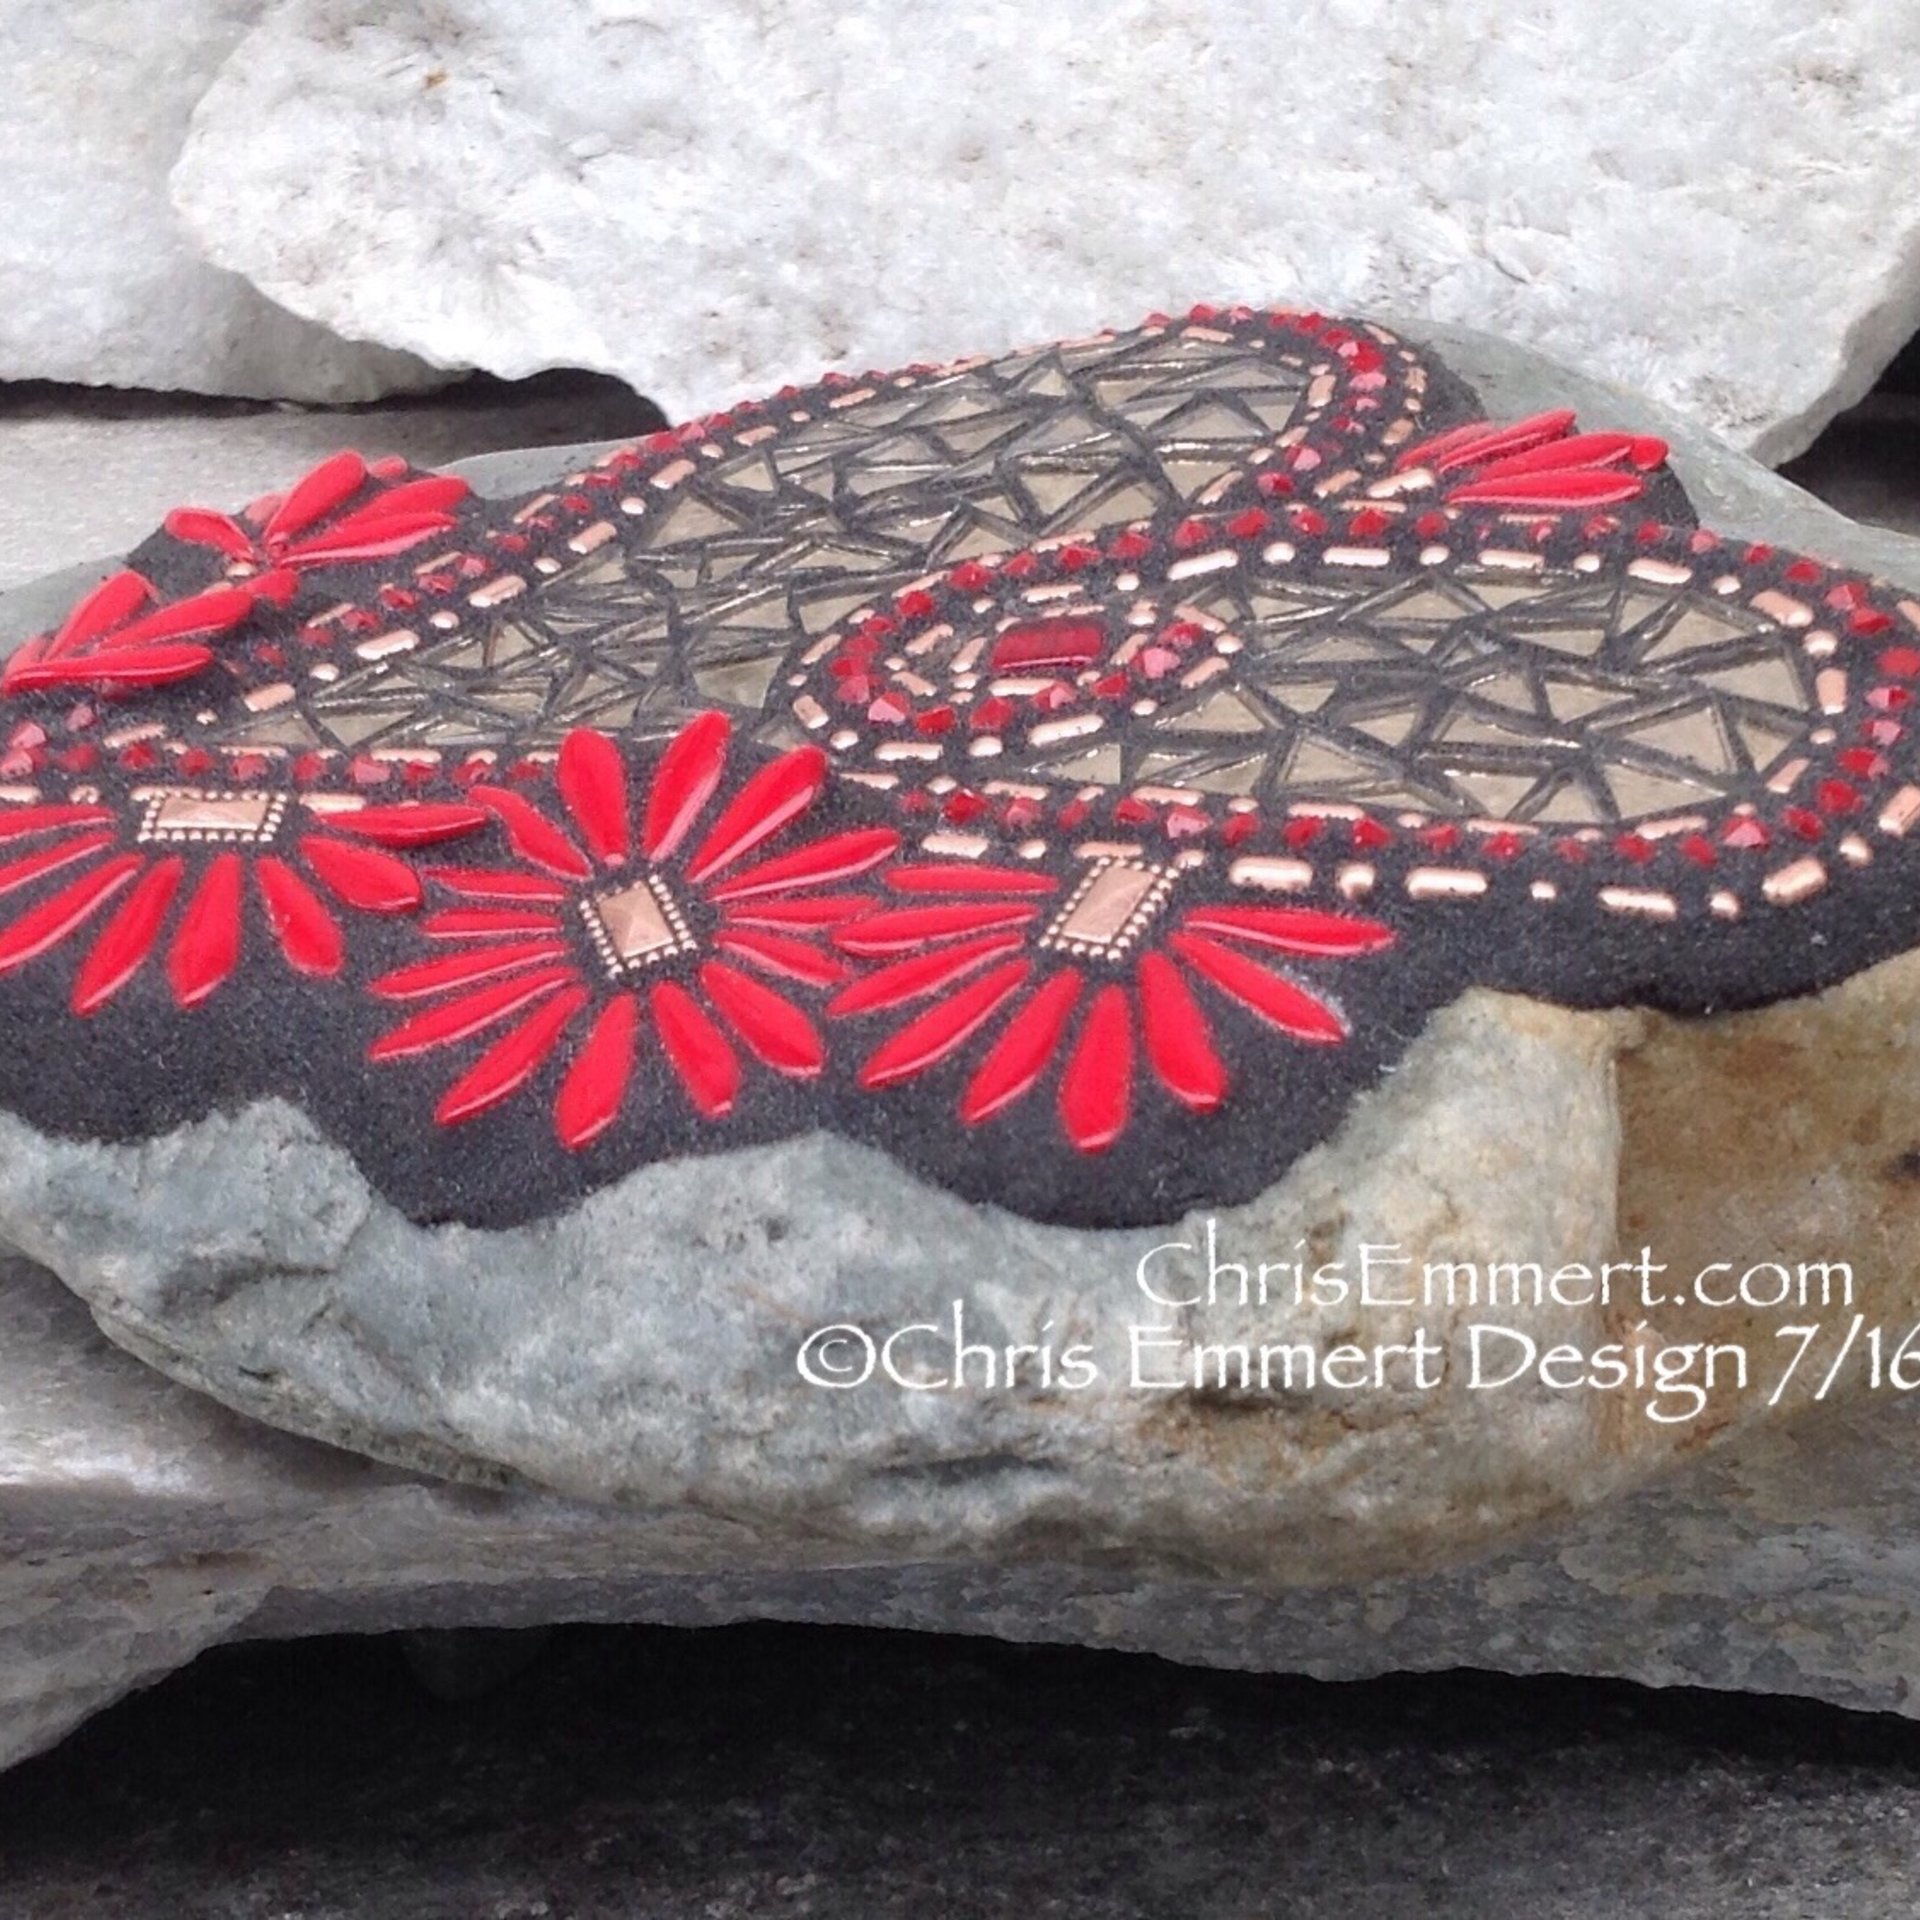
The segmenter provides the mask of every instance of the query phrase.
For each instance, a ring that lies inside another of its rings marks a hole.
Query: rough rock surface
[[[656,409],[624,387],[592,375],[557,375],[526,383],[463,382],[441,394],[416,396],[347,414],[172,395],[57,392],[11,397],[0,431],[0,593],[31,582],[81,555],[127,549],[146,537],[170,509],[184,503],[255,499],[347,442],[371,455],[400,454],[423,466],[436,466],[504,447],[523,448],[650,431],[664,422]],[[58,603],[47,610],[50,620],[66,610]]]
[[[168,203],[166,183],[195,104],[218,68],[260,14],[259,0],[178,0],[164,7],[129,7],[105,0],[49,8],[29,0],[0,0],[0,39],[7,51],[7,111],[0,119],[0,173],[8,194],[7,240],[0,252],[0,377],[339,402],[434,385],[444,376],[407,353],[348,340],[273,303],[239,275],[208,265]]]
[[[1500,0],[1422,11],[1375,0],[1269,11],[1133,0],[1090,33],[1078,14],[1000,4],[778,8],[747,0],[674,11],[648,2],[538,9],[520,0],[280,0],[237,51],[203,101],[173,191],[202,248],[288,306],[348,333],[511,374],[564,362],[618,372],[677,412],[706,409],[845,360],[883,366],[1074,332],[1191,299],[1292,299],[1484,327],[1668,401],[1766,461],[1785,459],[1861,392],[1920,321],[1920,225],[1904,189],[1920,122],[1904,0],[1835,8],[1790,0],[1758,35],[1738,0],[1703,7],[1558,5],[1520,21]]]
[[[502,1235],[408,1227],[288,1108],[264,1107],[121,1150],[36,1138],[9,1121],[0,1157],[0,1233],[84,1294],[114,1338],[238,1407],[382,1457],[524,1489],[435,1486],[238,1425],[94,1352],[101,1380],[141,1379],[144,1412],[88,1414],[70,1335],[0,1345],[61,1382],[0,1390],[0,1406],[30,1409],[6,1448],[6,1516],[21,1656],[7,1660],[22,1752],[122,1687],[231,1632],[565,1617],[846,1619],[1149,1648],[1190,1660],[1342,1674],[1457,1663],[1617,1672],[1905,1708],[1914,1673],[1908,1398],[1851,1370],[1811,1413],[1812,1372],[1782,1396],[1717,1394],[1698,1419],[1650,1420],[1644,1398],[1540,1391],[1331,1394],[847,1391],[803,1385],[794,1355],[813,1326],[932,1319],[963,1297],[984,1339],[1116,1342],[1136,1313],[1129,1268],[1150,1237],[1046,1230],[939,1197],[871,1152],[817,1139],[636,1175],[546,1226]],[[1460,1257],[1571,1260],[1650,1243],[1680,1271],[1712,1259],[1849,1259],[1858,1269],[1856,1306],[1897,1346],[1920,1313],[1907,1248],[1919,1213],[1920,961],[1909,956],[1817,998],[1718,1023],[1572,1015],[1482,993],[1447,1011],[1335,1139],[1221,1229],[1223,1252],[1284,1259],[1302,1237],[1324,1258],[1363,1237]],[[1502,414],[1559,393],[1584,411],[1671,433],[1682,474],[1709,520],[1911,577],[1912,544],[1852,527],[1706,441],[1518,352],[1451,336],[1441,344]],[[1541,1318],[1572,1338],[1745,1339],[1766,1367],[1782,1317],[1627,1304]],[[1403,1339],[1406,1315],[1219,1309],[1190,1316],[1197,1338]],[[183,1444],[166,1431],[139,1465],[145,1420],[192,1419],[194,1461],[246,1460],[235,1485],[174,1496]],[[481,477],[506,490],[557,461],[552,453],[489,463]],[[113,1513],[129,1481],[160,1489]]]
[[[1450,1570],[1289,1590],[1145,1574],[1114,1556],[1075,1567],[1037,1556],[1022,1564],[863,1561],[822,1539],[778,1547],[697,1510],[617,1509],[426,1480],[260,1427],[164,1380],[106,1344],[51,1275],[17,1259],[0,1267],[0,1763],[37,1751],[109,1701],[230,1638],[568,1620],[649,1620],[689,1626],[756,1618],[855,1623],[1142,1650],[1197,1664],[1342,1677],[1467,1665],[1513,1672],[1558,1671],[1810,1695],[1849,1706],[1910,1712],[1920,1654],[1912,1619],[1920,1430],[1904,1407],[1836,1407],[1791,1426],[1749,1432],[1616,1502],[1546,1525],[1526,1540]]]

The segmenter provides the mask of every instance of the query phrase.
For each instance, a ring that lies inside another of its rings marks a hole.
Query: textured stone
[[[8,69],[7,112],[0,119],[0,174],[8,193],[7,245],[0,255],[0,377],[340,402],[435,385],[445,376],[405,352],[350,341],[275,304],[239,276],[210,265],[196,250],[168,203],[166,182],[196,103],[214,74],[260,13],[259,0],[184,0],[159,8],[130,8],[105,0],[55,7],[5,0],[0,15]]]
[[[289,1107],[262,1106],[125,1149],[38,1138],[11,1120],[0,1143],[0,1233],[83,1293],[115,1339],[237,1407],[393,1461],[497,1484],[441,1487],[333,1454],[275,1453],[343,1478],[293,1493],[251,1450],[294,1446],[184,1399],[196,1459],[245,1461],[234,1486],[124,1513],[90,1536],[73,1517],[128,1474],[146,1412],[89,1415],[69,1333],[0,1344],[62,1382],[0,1390],[0,1404],[34,1409],[7,1451],[37,1464],[7,1479],[21,1752],[122,1686],[227,1633],[589,1617],[846,1619],[1149,1648],[1179,1659],[1335,1674],[1466,1663],[1764,1687],[1905,1710],[1915,1668],[1909,1403],[1852,1372],[1811,1412],[1808,1377],[1771,1408],[1763,1392],[1715,1397],[1703,1419],[1662,1424],[1637,1400],[1529,1391],[1291,1395],[833,1392],[799,1382],[793,1356],[813,1325],[934,1318],[962,1297],[985,1339],[1119,1340],[1131,1314],[1131,1262],[1153,1237],[1046,1229],[936,1194],[873,1152],[820,1137],[635,1174],[554,1221],[508,1233],[410,1227]],[[1333,1140],[1221,1228],[1225,1249],[1283,1259],[1302,1238],[1322,1257],[1361,1238],[1469,1257],[1575,1259],[1648,1242],[1679,1268],[1717,1258],[1854,1261],[1862,1310],[1896,1346],[1920,1314],[1910,1248],[1920,1195],[1910,1170],[1920,1131],[1920,961],[1908,956],[1812,999],[1715,1022],[1569,1013],[1476,993],[1443,1014]],[[1847,524],[1698,435],[1672,428],[1676,464],[1709,521],[1912,577],[1912,544]],[[1440,343],[1498,413],[1523,413],[1548,395],[1659,432],[1671,421],[1508,349],[1451,335]],[[1557,1316],[1572,1337],[1746,1338],[1765,1363],[1777,1319],[1665,1306]],[[1219,1310],[1191,1317],[1200,1338],[1353,1338],[1355,1315]],[[556,464],[553,453],[485,463],[476,476],[505,492]],[[1405,1317],[1371,1314],[1361,1339],[1398,1338]],[[182,1444],[166,1431],[154,1451],[175,1474]],[[104,1594],[98,1614],[61,1595]]]
[[[1678,12],[1655,1],[1555,8],[1520,32],[1499,0],[1421,11],[1373,0],[1272,10],[1130,4],[1092,33],[1072,11],[918,5],[532,8],[521,0],[281,0],[237,50],[205,98],[173,186],[206,253],[292,308],[352,334],[511,374],[564,362],[618,372],[675,411],[698,411],[844,361],[883,366],[1070,333],[1190,299],[1312,299],[1332,310],[1396,312],[1500,332],[1657,396],[1768,461],[1786,458],[1855,397],[1920,322],[1920,252],[1905,179],[1920,124],[1904,0],[1841,9],[1794,0],[1758,35],[1738,0]]]
[[[421,465],[441,465],[486,451],[579,441],[581,435],[639,434],[665,423],[647,402],[595,376],[556,376],[515,386],[473,380],[443,393],[347,414],[280,407],[249,409],[232,402],[110,393],[12,396],[0,428],[0,592],[30,583],[81,554],[125,550],[147,535],[169,509],[184,503],[254,499],[347,441],[370,454],[398,453]],[[78,590],[63,584],[46,617],[56,617]]]

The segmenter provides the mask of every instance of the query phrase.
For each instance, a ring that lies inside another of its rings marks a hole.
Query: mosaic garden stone
[[[1513,1392],[1049,1388],[933,1393],[809,1386],[795,1362],[811,1330],[967,1316],[985,1346],[1086,1344],[1107,1383],[1123,1374],[1138,1255],[1214,1224],[1232,1253],[1396,1240],[1413,1256],[1596,1259],[1649,1242],[1671,1259],[1850,1257],[1890,1349],[1920,1315],[1908,1251],[1920,1226],[1920,969],[1899,916],[1903,596],[1868,579],[1920,575],[1910,543],[1849,525],[1629,399],[1470,335],[1414,346],[1365,326],[1208,313],[1068,350],[871,386],[874,401],[1042,389],[987,463],[945,488],[904,459],[890,488],[858,435],[806,489],[780,476],[788,436],[870,405],[858,382],[776,402],[817,421],[740,416],[553,471],[550,452],[447,480],[347,462],[245,514],[181,513],[81,620],[9,599],[7,859],[0,1232],[76,1290],[114,1341],[237,1408],[464,1486],[265,1432],[99,1347],[34,1267],[0,1270],[0,1755],[16,1758],[128,1686],[233,1635],[591,1618],[844,1620],[1147,1648],[1178,1659],[1343,1674],[1462,1663],[1773,1689],[1912,1710],[1910,1398],[1847,1369],[1832,1392],[1722,1394],[1670,1426],[1614,1396]],[[1222,1303],[1181,1316],[1193,1340],[1292,1339],[1325,1356],[1357,1331],[1349,1311]],[[1159,866],[1128,953],[1046,939],[1082,881]],[[1583,1344],[1724,1337],[1726,1319],[1672,1301],[1653,1311],[1550,1307],[1533,1328]],[[1076,401],[1043,387],[1121,363],[1150,434],[1097,421],[1054,470],[1028,451]],[[943,1058],[896,1080],[900,1033],[1015,962],[1028,971]],[[669,514],[736,511],[729,433],[770,462],[758,527],[646,544]],[[1075,999],[1023,1096],[968,1099],[1016,1022]],[[898,967],[1015,936],[901,1007],[835,1012],[837,997]],[[1733,775],[1665,717],[1706,711],[1729,743],[1767,717],[1808,743]],[[1366,752],[1386,794],[1287,783],[1328,742]],[[1514,675],[1534,689],[1531,732],[1436,745],[1456,717],[1507,716]],[[1218,443],[1162,423],[1219,403],[1260,419],[1221,466]],[[1696,783],[1687,825],[1617,798],[1651,774]],[[1612,694],[1622,729],[1564,727],[1552,699],[1568,685]],[[1226,689],[1269,725],[1164,729]],[[1697,614],[1740,629],[1667,669],[1660,649]],[[785,823],[695,880],[706,845],[785,811]],[[960,664],[971,631],[1027,649],[1065,657]],[[1435,716],[1385,741],[1358,724],[1399,702]],[[1024,503],[1092,476],[1088,519]],[[1239,861],[1288,862],[1295,889],[1237,884]],[[1122,757],[1112,780],[1071,760],[1104,736]],[[1463,780],[1532,774],[1497,807]],[[1108,622],[1177,592],[1176,620]],[[1414,886],[1423,871],[1482,878],[1484,891]],[[1834,556],[1818,576],[1760,536]],[[1713,1021],[1644,1010],[1763,1003]],[[1049,721],[1090,713],[1100,729],[1035,739]],[[1813,858],[1820,892],[1766,881]],[[1012,1206],[967,1197],[1004,1167]],[[1710,695],[1711,672],[1783,669]],[[1524,502],[1445,497],[1520,482]],[[1585,818],[1538,817],[1571,790]]]
[[[1491,424],[1444,366],[1375,327],[1212,310],[1059,348],[788,393],[609,456],[556,491],[499,508],[476,506],[465,483],[341,456],[239,517],[190,508],[4,669],[9,917],[0,927],[14,1111],[59,1132],[139,1139],[237,1098],[292,1097],[408,1217],[502,1228],[547,1216],[639,1165],[829,1128],[950,1188],[1041,1221],[1123,1227],[1255,1197],[1337,1122],[1435,1010],[1474,984],[1572,1004],[1702,1010],[1811,990],[1911,944],[1919,895],[1900,884],[1920,797],[1903,745],[1920,662],[1920,602],[1841,569],[1700,530],[1655,438],[1582,426],[1565,410]]]
[[[1105,1364],[1132,1263],[1206,1215],[1268,1247],[1377,1240],[1547,1260],[1605,1256],[1622,1201],[1613,1064],[1642,1007],[1691,1014],[1816,992],[1912,946],[1907,729],[1920,607],[1866,575],[1700,528],[1661,438],[1563,407],[1493,412],[1441,354],[1365,322],[1211,309],[1053,348],[790,391],[599,458],[515,499],[346,454],[239,515],[190,508],[6,663],[0,1010],[7,1037],[0,1223],[139,1353],[274,1421],[437,1470],[812,1524],[938,1556],[1009,1552],[1050,1510],[1145,1555],[1172,1551],[1274,1581],[1422,1566],[1671,1463],[1673,1441],[1548,1394],[1389,1396],[1331,1453],[1325,1395],[1275,1395],[1273,1430],[1227,1479],[1211,1428],[1142,1399],[1023,1384],[1010,1399],[841,1396],[800,1382],[793,1349],[813,1325],[886,1326],[965,1294],[1001,1344],[1084,1328]]]

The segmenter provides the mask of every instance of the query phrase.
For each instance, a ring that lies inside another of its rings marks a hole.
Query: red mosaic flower
[[[199,1005],[235,972],[242,958],[249,874],[269,934],[288,966],[302,974],[329,978],[343,970],[344,934],[324,895],[356,910],[380,914],[409,913],[424,903],[415,869],[385,849],[418,847],[476,831],[489,819],[477,806],[416,803],[365,807],[349,796],[315,796],[303,803],[282,792],[157,785],[134,792],[130,809],[90,803],[24,805],[0,816],[0,899],[63,875],[65,883],[0,928],[0,976],[22,967],[79,938],[111,903],[118,902],[80,961],[69,1001],[77,1015],[94,1015],[122,992],[163,944],[170,996],[181,1009]]]
[[[1508,424],[1481,422],[1464,426],[1403,450],[1394,463],[1396,473],[1406,474],[1418,469],[1430,473],[1441,497],[1450,504],[1553,511],[1576,506],[1597,507],[1633,500],[1645,492],[1645,475],[1666,459],[1668,445],[1657,437],[1619,432],[1575,432],[1576,416],[1571,410],[1554,410]]]
[[[29,639],[0,665],[0,694],[13,695],[56,687],[152,687],[171,683],[199,673],[215,656],[206,638],[229,630],[250,616],[258,596],[258,586],[223,585],[167,606],[158,606],[155,586],[140,573],[123,569],[89,592],[55,632]]]
[[[754,860],[807,816],[828,784],[825,755],[809,746],[764,764],[706,821],[729,772],[731,724],[716,711],[689,722],[657,762],[640,805],[631,803],[626,762],[607,735],[583,728],[566,737],[555,774],[564,821],[510,789],[477,784],[469,793],[497,822],[513,856],[511,865],[434,869],[431,881],[452,903],[420,923],[439,955],[376,979],[371,991],[385,999],[429,1004],[374,1043],[369,1058],[386,1062],[450,1048],[513,1021],[445,1091],[434,1116],[444,1126],[471,1119],[509,1098],[565,1049],[571,1056],[551,1109],[556,1136],[570,1149],[584,1148],[615,1123],[627,1099],[648,1029],[680,1091],[704,1119],[719,1119],[734,1109],[744,1075],[743,1052],[778,1074],[809,1081],[824,1072],[827,1046],[811,1014],[768,980],[817,991],[841,983],[849,970],[824,942],[833,929],[872,905],[868,895],[828,891],[887,862],[900,843],[890,827],[857,828],[800,839]]]
[[[850,956],[887,962],[839,991],[827,1011],[841,1018],[931,1003],[879,1045],[859,1068],[859,1085],[873,1091],[914,1080],[976,1041],[1003,1014],[1008,1016],[980,1055],[959,1099],[959,1116],[969,1126],[982,1124],[1029,1096],[1055,1062],[1063,1062],[1056,1094],[1060,1123],[1077,1150],[1096,1154],[1114,1145],[1131,1121],[1135,1094],[1137,1037],[1156,1081],[1169,1097],[1196,1113],[1212,1112],[1229,1096],[1230,1076],[1216,1045],[1212,1014],[1197,987],[1295,1041],[1315,1046],[1341,1043],[1350,1030],[1336,1003],[1257,956],[1272,952],[1296,959],[1346,959],[1379,952],[1394,943],[1393,930],[1374,920],[1326,909],[1217,903],[1169,911],[1184,876],[1180,866],[1103,853],[1070,890],[1048,872],[944,864],[906,865],[888,871],[886,885],[913,903],[866,916],[836,931],[834,943]]]
[[[208,546],[225,556],[234,572],[264,574],[275,598],[290,594],[298,570],[392,557],[456,525],[450,509],[470,495],[469,483],[452,475],[423,475],[405,480],[406,464],[395,459],[367,463],[357,452],[342,451],[321,462],[286,493],[257,500],[237,517],[203,508],[180,508],[166,516],[165,531],[183,542]]]

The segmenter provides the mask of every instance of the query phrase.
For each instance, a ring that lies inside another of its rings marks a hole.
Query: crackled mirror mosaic
[[[499,1225],[540,1217],[646,1163],[828,1128],[969,1196],[1046,1220],[1128,1224],[1249,1197],[1327,1133],[1441,1006],[1475,984],[1581,1005],[1710,1010],[1809,990],[1920,940],[1907,837],[1920,812],[1909,712],[1920,680],[1920,601],[1810,559],[1701,530],[1660,442],[1561,412],[1495,421],[1433,355],[1372,324],[1236,308],[1001,356],[792,389],[621,450],[535,496],[486,503],[459,480],[344,454],[237,515],[187,508],[0,676],[0,995],[6,1104],[49,1130],[127,1140],[269,1093],[298,1102],[409,1216]]]

